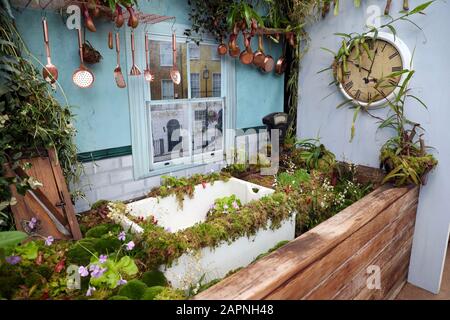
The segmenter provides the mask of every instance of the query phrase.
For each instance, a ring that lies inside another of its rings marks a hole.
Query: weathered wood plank
[[[378,256],[367,265],[376,265],[380,266],[381,272],[385,271],[387,266],[395,255],[403,248],[412,246],[412,236],[414,231],[414,227],[412,226],[401,234],[394,238],[391,245],[387,246],[384,250],[380,252]],[[366,283],[368,275],[365,267],[359,273],[350,280],[348,280],[346,284],[332,299],[345,300],[353,299],[364,291],[366,287]]]
[[[221,282],[208,290],[196,296],[195,299],[262,299],[299,272],[326,255],[340,243],[366,224],[412,189],[410,188],[395,188],[388,186],[382,186],[362,199],[280,249]]]
[[[357,252],[341,265],[337,267],[335,271],[331,272],[329,276],[303,297],[303,299],[330,299],[345,286],[346,282],[359,272],[367,267],[372,260],[385,248],[393,243],[395,238],[399,235],[403,235],[407,230],[411,230],[414,225],[417,205],[414,205],[398,218],[384,228],[374,237],[362,247]],[[370,227],[373,223],[366,225]]]

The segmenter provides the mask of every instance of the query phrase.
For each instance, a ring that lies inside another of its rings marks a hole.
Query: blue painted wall
[[[60,15],[50,12],[45,12],[48,20],[52,58],[52,62],[59,68],[59,81],[76,116],[76,121],[75,125],[78,131],[76,141],[80,152],[86,152],[131,145],[129,108],[128,103],[128,89],[122,90],[117,88],[112,74],[116,64],[116,52],[107,48],[107,35],[113,26],[109,23],[96,23],[97,33],[86,32],[86,38],[103,56],[101,63],[90,66],[95,75],[95,81],[93,87],[89,89],[79,89],[72,82],[71,78],[74,71],[79,65],[76,31],[67,29],[63,20]],[[261,118],[271,112],[283,110],[283,78],[272,75],[263,75],[253,68],[238,63],[236,67],[237,105],[237,128],[242,128],[262,125]],[[41,11],[35,10],[27,10],[16,13],[17,26],[25,42],[34,56],[41,62],[45,62],[45,50],[43,42],[41,19]],[[157,1],[140,1],[140,10],[146,13],[153,13],[162,15],[175,16],[177,24],[189,25],[187,1],[173,0],[159,0]],[[268,43],[266,46],[267,52],[277,58],[280,52],[278,47]],[[121,34],[121,48],[125,49],[124,31],[122,27]],[[122,66],[123,70],[126,59],[124,49],[121,55]],[[61,94],[57,94],[58,98],[63,101]]]
[[[409,281],[432,292],[438,292],[449,234],[450,212],[449,184],[450,170],[448,165],[450,161],[449,129],[450,110],[448,106],[450,99],[449,80],[450,60],[448,56],[450,44],[446,39],[445,30],[450,30],[450,21],[448,17],[450,10],[450,3],[443,1],[436,1],[427,11],[427,15],[417,15],[411,18],[423,29],[423,32],[406,22],[396,23],[397,34],[415,54],[413,63],[416,73],[411,84],[412,91],[428,105],[428,111],[413,101],[409,102],[406,109],[409,118],[422,124],[426,131],[425,137],[427,144],[436,148],[432,151],[439,160],[439,165],[429,177],[427,185],[421,189],[409,276]],[[382,13],[386,1],[364,1],[361,9],[355,9],[352,1],[342,2],[341,13],[337,18],[331,15],[324,20],[311,26],[308,31],[311,38],[310,49],[304,58],[300,75],[300,99],[298,113],[298,136],[302,138],[321,137],[321,141],[340,159],[377,167],[380,147],[392,133],[387,130],[377,130],[378,123],[368,115],[361,115],[357,121],[354,142],[350,142],[350,130],[353,114],[352,110],[342,108],[337,110],[336,106],[345,99],[334,87],[327,86],[332,80],[332,73],[316,73],[332,63],[332,56],[320,47],[338,50],[341,40],[333,34],[337,32],[362,32],[368,16],[367,9],[372,5],[379,5]],[[402,1],[394,1],[391,14],[395,14],[401,10]],[[387,113],[385,109],[372,111],[375,115],[384,117]],[[417,5],[421,2],[412,1],[411,6]]]

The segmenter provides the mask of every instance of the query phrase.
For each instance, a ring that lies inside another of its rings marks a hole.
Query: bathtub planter
[[[284,220],[278,229],[273,230],[269,227],[272,223],[268,220],[267,229],[262,228],[252,237],[243,236],[229,243],[223,242],[214,248],[206,247],[194,252],[186,252],[169,266],[164,265],[160,267],[174,288],[186,289],[197,284],[200,280],[204,283],[223,277],[231,271],[248,265],[260,254],[266,252],[281,241],[295,239],[295,213],[292,213],[289,218]],[[216,199],[234,195],[241,201],[242,205],[265,196],[272,194],[274,190],[231,177],[228,181],[217,181],[213,183],[195,185],[194,196],[191,198],[185,196],[181,207],[177,201],[176,196],[172,195],[162,198],[148,198],[127,204],[128,213],[133,216],[146,218],[152,215],[158,220],[158,224],[171,232],[176,232],[190,227],[206,220],[206,214]],[[143,233],[143,228],[123,215],[115,220],[125,228],[135,233]]]

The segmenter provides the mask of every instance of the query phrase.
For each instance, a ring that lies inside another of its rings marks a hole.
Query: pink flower
[[[28,227],[32,230],[34,230],[36,226],[37,222],[37,219],[34,217],[32,217],[30,221],[28,223]]]
[[[54,241],[54,237],[52,236],[48,236],[45,240],[45,244],[46,246],[50,246],[52,245]]]
[[[108,258],[108,256],[106,255],[100,255],[99,260],[99,262],[103,264],[104,263],[105,263]]]
[[[239,206],[237,202],[235,201],[233,201],[232,206],[233,208],[237,210],[238,208],[239,210]]]
[[[87,268],[83,266],[80,266],[78,270],[78,271],[80,275],[80,276],[85,277],[89,275],[89,272]]]
[[[94,278],[98,278],[102,276],[103,274],[107,269],[108,268],[103,268],[98,265],[94,264],[89,267],[89,269],[91,272],[91,276]]]
[[[135,248],[135,245],[133,241],[131,241],[127,243],[126,246],[126,250],[130,251],[133,250],[134,246]]]
[[[118,238],[120,241],[125,241],[126,237],[126,233],[123,231],[119,233]]]

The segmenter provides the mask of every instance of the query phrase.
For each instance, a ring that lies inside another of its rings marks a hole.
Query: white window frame
[[[171,42],[169,42],[163,41],[165,42],[160,42],[159,51],[159,55],[160,63],[159,63],[161,67],[169,67],[173,66],[173,50],[172,52]],[[163,64],[163,56],[168,55],[170,62],[165,63],[165,60]],[[167,51],[169,52],[167,55],[166,50],[164,52],[162,51],[163,47],[165,46],[167,45],[171,48]],[[161,46],[161,43],[164,43],[164,46],[163,46]]]
[[[151,131],[151,119],[150,104],[175,103],[180,103],[190,100],[190,90],[188,90],[188,99],[176,99],[172,101],[157,100],[159,101],[151,101],[151,93],[148,89],[148,84],[143,77],[138,77],[127,75],[128,81],[128,96],[130,109],[132,150],[133,154],[133,170],[135,180],[199,166],[203,166],[209,162],[222,162],[226,158],[231,158],[235,133],[227,129],[236,129],[236,81],[235,60],[225,55],[221,60],[222,86],[221,91],[223,98],[202,98],[194,100],[200,101],[221,99],[222,103],[223,143],[224,151],[216,150],[213,155],[205,153],[194,156],[186,162],[176,159],[168,165],[162,164],[155,164],[149,155],[153,156],[153,141]],[[173,27],[171,23],[161,23],[154,26],[151,33],[147,33],[151,40],[169,42],[171,39],[171,31]],[[145,31],[143,27],[134,30],[136,39],[143,39],[136,41],[136,55],[135,62],[139,65],[145,65],[144,42]],[[180,31],[177,35],[177,44],[188,43],[188,39]],[[131,51],[126,47],[127,62],[127,69],[131,69]],[[201,43],[206,45],[217,46],[216,42],[211,38]],[[176,24],[176,30],[185,30],[188,25]],[[187,83],[190,84],[190,65],[188,62]],[[126,29],[126,37],[131,37],[131,30]],[[187,53],[186,62],[190,61],[188,49]],[[194,116],[191,108],[190,113],[190,120]],[[192,154],[192,147],[188,151]],[[198,164],[199,159],[204,160]],[[188,124],[192,127],[192,121]]]
[[[221,60],[221,56],[219,54],[217,50],[217,46],[211,46],[210,50],[211,50],[210,52],[211,56],[211,60],[216,61]]]

